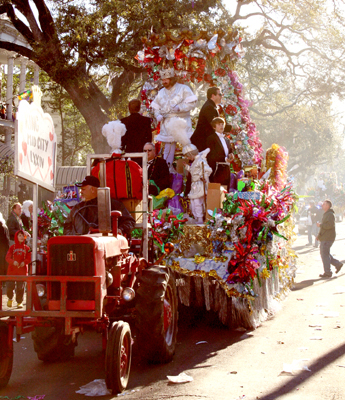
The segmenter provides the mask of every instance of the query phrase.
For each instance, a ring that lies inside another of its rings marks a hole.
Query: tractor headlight
[[[108,271],[106,271],[106,284],[107,288],[113,284],[113,275]]]
[[[135,291],[131,288],[127,287],[123,290],[122,295],[123,299],[128,302],[134,299],[135,297]]]
[[[45,295],[46,291],[45,286],[42,284],[36,284],[37,293],[39,297],[43,297]]]

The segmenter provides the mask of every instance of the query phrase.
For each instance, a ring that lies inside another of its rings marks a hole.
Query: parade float
[[[250,102],[245,99],[243,87],[235,70],[236,64],[244,55],[238,30],[219,31],[212,34],[205,32],[194,33],[187,29],[175,34],[170,32],[143,38],[143,50],[138,53],[136,59],[146,69],[148,78],[141,93],[144,115],[154,117],[150,105],[160,89],[160,74],[161,69],[174,68],[180,83],[190,84],[195,91],[213,86],[220,88],[224,96],[220,111],[221,115],[231,127],[228,137],[231,141],[235,159],[231,166],[231,181],[228,188],[209,185],[207,201],[208,218],[203,225],[189,224],[188,211],[188,200],[181,194],[176,194],[183,209],[179,214],[167,201],[167,208],[154,211],[151,220],[151,235],[157,256],[174,245],[174,249],[165,258],[164,262],[175,270],[180,302],[187,306],[204,307],[217,313],[221,322],[231,327],[255,328],[277,309],[279,299],[284,297],[293,283],[295,268],[295,255],[291,248],[294,237],[294,225],[293,214],[296,198],[292,185],[288,180],[286,171],[288,155],[285,149],[275,144],[264,154],[255,123],[251,120],[249,112]],[[156,126],[156,134],[160,131],[159,122]]]
[[[259,324],[279,308],[279,301],[285,297],[293,283],[295,271],[295,255],[291,248],[294,238],[294,212],[296,196],[287,176],[288,153],[276,143],[264,153],[255,123],[251,120],[249,110],[250,102],[244,98],[244,90],[234,69],[236,64],[244,55],[239,34],[236,30],[220,31],[214,34],[203,32],[195,34],[187,29],[177,34],[166,32],[161,35],[152,34],[150,38],[143,38],[143,50],[138,53],[136,59],[147,70],[147,80],[141,92],[142,114],[153,117],[153,111],[150,106],[161,86],[159,73],[161,69],[174,68],[180,82],[190,84],[195,91],[213,86],[220,87],[223,94],[223,104],[219,112],[231,129],[228,135],[231,141],[235,158],[231,165],[231,180],[228,189],[215,184],[209,186],[206,202],[207,215],[204,224],[193,224],[190,212],[189,201],[183,194],[183,175],[178,173],[172,174],[172,186],[153,198],[153,211],[150,215],[149,244],[153,258],[160,259],[175,272],[180,304],[192,307],[202,307],[217,313],[221,322],[233,328],[241,326],[250,329],[256,328]],[[69,212],[68,202],[76,197],[76,192],[66,190],[61,196],[41,210],[39,217],[42,238],[62,234],[64,220]],[[142,232],[139,228],[134,230],[133,239],[142,239]],[[159,133],[160,123],[155,122],[155,134]]]

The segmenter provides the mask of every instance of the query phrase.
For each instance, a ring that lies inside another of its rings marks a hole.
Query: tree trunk
[[[91,144],[96,154],[110,153],[110,148],[105,138],[102,134],[102,128],[109,120],[99,104],[99,99],[96,97],[90,96],[85,87],[78,87],[78,81],[71,81],[66,85],[64,83],[64,87],[69,94],[72,100],[85,119],[91,133]]]
[[[64,117],[62,109],[61,98],[59,100],[59,111],[61,126],[61,139],[62,143],[61,158],[61,165],[64,166],[65,166],[65,147],[66,145],[65,140],[65,136]],[[60,92],[61,94],[61,91]]]

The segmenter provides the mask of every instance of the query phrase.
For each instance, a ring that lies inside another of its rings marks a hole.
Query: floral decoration
[[[194,34],[187,30],[181,32],[177,37],[166,31],[163,35],[153,35],[149,38],[143,38],[144,49],[138,52],[136,60],[147,69],[148,78],[142,89],[141,96],[144,113],[153,118],[153,113],[150,105],[161,87],[159,71],[166,68],[173,68],[181,83],[189,82],[194,83],[205,82],[211,86],[218,86],[223,92],[223,102],[220,113],[232,128],[229,134],[233,147],[236,161],[240,168],[245,166],[260,165],[262,160],[262,147],[255,124],[251,120],[249,113],[250,102],[244,98],[244,91],[237,74],[233,70],[236,62],[242,59],[245,53],[241,45],[241,38],[238,31],[230,29],[228,32],[220,31],[215,34],[209,34],[205,32]],[[156,127],[158,134],[159,128],[159,122]]]

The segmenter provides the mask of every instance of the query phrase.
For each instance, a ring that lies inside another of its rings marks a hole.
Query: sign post
[[[32,90],[33,96],[33,101],[31,104],[25,100],[20,101],[17,114],[17,118],[15,126],[15,175],[33,183],[33,232],[32,255],[32,261],[37,260],[37,219],[38,185],[50,191],[55,192],[55,187],[56,149],[56,138],[53,121],[50,115],[44,112],[41,106],[41,101],[42,93],[38,86],[33,86]],[[33,273],[35,273],[35,264],[33,263]]]

